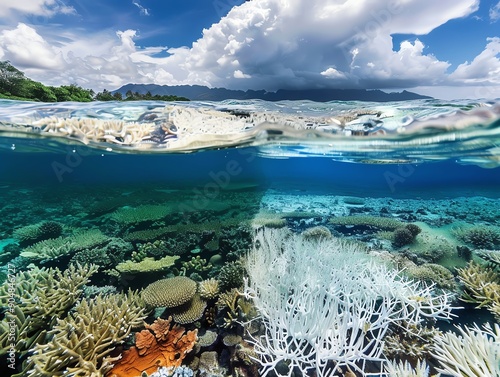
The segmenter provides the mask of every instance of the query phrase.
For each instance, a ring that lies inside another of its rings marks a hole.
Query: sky
[[[444,99],[467,98],[500,98],[500,0],[181,0],[0,0],[0,61],[8,60],[28,77],[48,85],[64,85],[75,84],[98,91],[117,89],[126,83],[153,83],[163,85],[202,85],[235,89],[254,89],[259,90],[333,88],[381,89],[388,91],[408,90]]]

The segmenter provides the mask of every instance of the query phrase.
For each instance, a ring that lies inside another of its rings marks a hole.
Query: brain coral
[[[142,293],[142,297],[147,304],[154,307],[164,307],[171,308],[179,306],[186,303],[192,299],[196,292],[197,286],[195,281],[187,277],[181,276],[174,277],[160,280],[151,284],[144,289]]]

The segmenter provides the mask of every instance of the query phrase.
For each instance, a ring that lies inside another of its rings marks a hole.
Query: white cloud
[[[113,33],[108,31],[80,34],[66,30],[56,36],[23,24],[0,33],[0,58],[9,60],[24,71],[28,77],[53,85],[76,83],[97,90],[117,88],[125,83],[192,84],[247,89],[312,88],[316,87],[363,88],[395,88],[428,87],[435,85],[489,85],[498,84],[498,38],[490,39],[484,51],[470,63],[461,64],[450,76],[449,64],[426,52],[424,44],[419,40],[402,42],[400,46],[393,46],[391,33],[425,34],[453,18],[466,16],[478,9],[478,0],[379,0],[307,1],[253,0],[234,8],[217,23],[204,30],[201,38],[190,47],[167,48],[163,46],[141,47],[136,45],[137,33],[133,30],[124,30]],[[47,4],[42,1],[28,0],[34,4]]]
[[[458,66],[456,70],[449,76],[450,79],[458,83],[466,84],[470,85],[483,83],[500,85],[500,38],[498,37],[486,39],[488,42],[485,49],[471,62],[466,62]]]
[[[18,13],[32,15],[51,17],[52,16],[59,13],[64,14],[74,14],[76,10],[72,7],[67,5],[61,0],[19,0],[15,1],[9,0],[0,0],[0,18],[5,18],[10,16],[14,13]]]
[[[489,17],[491,21],[491,22],[495,22],[499,20],[500,18],[500,0],[496,5],[492,6],[489,11]]]
[[[138,1],[133,1],[132,4],[139,8],[140,12],[140,14],[147,16],[151,15],[150,14],[149,10],[141,5]]]
[[[4,60],[9,60],[17,66],[22,68],[27,67],[35,69],[46,69],[51,70],[64,68],[64,61],[60,52],[55,48],[50,45],[32,28],[20,22],[14,30],[5,30],[0,33],[0,57]]]

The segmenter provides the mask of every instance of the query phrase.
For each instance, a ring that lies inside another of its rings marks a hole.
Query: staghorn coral
[[[119,358],[111,356],[115,346],[124,342],[133,328],[139,327],[146,316],[142,301],[137,293],[130,291],[126,294],[100,295],[93,299],[84,300],[78,304],[74,312],[70,313],[65,319],[59,320],[49,333],[52,337],[47,344],[37,344],[33,349],[33,354],[28,359],[28,376],[37,377],[50,377],[60,375],[69,375],[77,377],[104,377]]]
[[[451,319],[451,295],[446,292],[434,292],[432,288],[401,277],[399,270],[391,270],[353,244],[347,243],[340,239],[323,239],[314,243],[300,236],[281,230],[265,229],[256,233],[253,250],[245,260],[249,277],[245,282],[244,296],[252,300],[259,313],[264,330],[252,338],[251,342],[260,360],[262,377],[273,373],[284,374],[301,373],[305,375],[331,376],[340,368],[347,368],[364,376],[366,360],[375,365],[384,364],[383,348],[385,335],[389,327],[402,323],[419,323],[425,319]],[[283,364],[287,370],[275,370]]]
[[[473,328],[467,327],[457,327],[459,333],[451,332],[447,332],[436,337],[433,355],[440,363],[440,368],[437,368],[439,372],[456,377],[473,377],[500,376],[500,325],[494,323],[493,328],[488,324],[481,330],[476,324]]]
[[[198,291],[202,299],[208,300],[213,299],[217,297],[219,293],[219,281],[213,278],[209,278],[211,279],[207,279],[200,282],[198,287]]]
[[[500,321],[500,273],[491,268],[471,261],[466,267],[458,270],[458,274],[460,281],[465,285],[465,290],[461,297],[462,301],[478,304],[478,307],[487,307],[494,315]]]
[[[477,255],[489,263],[490,263],[498,268],[500,268],[500,251],[496,250],[477,250],[476,253]]]
[[[136,345],[123,353],[122,357],[108,373],[106,377],[134,377],[139,376],[144,372],[149,374],[154,372],[160,367],[179,367],[186,356],[193,348],[197,339],[197,330],[187,331],[182,326],[175,324],[171,324],[172,318],[166,320],[158,318],[152,325],[145,324],[146,329],[136,334]]]
[[[176,256],[166,256],[156,261],[154,258],[147,257],[140,261],[139,262],[132,260],[127,261],[119,263],[116,267],[116,270],[123,274],[136,274],[144,272],[163,271],[169,268],[175,264],[175,261],[180,257]]]
[[[8,328],[8,320],[17,323],[15,336],[17,340],[16,345],[16,351],[23,356],[35,343],[43,341],[46,331],[74,305],[82,295],[82,288],[88,281],[89,277],[98,270],[95,265],[79,266],[71,266],[63,272],[56,268],[46,269],[33,268],[24,272],[19,272],[16,276],[15,296],[16,302],[14,313],[7,311],[4,319],[0,322],[2,328]],[[0,302],[3,308],[8,308],[10,296],[6,285],[0,288]],[[9,345],[7,333],[2,331],[0,337],[0,354],[5,353]]]
[[[20,256],[35,260],[52,260],[79,251],[96,247],[104,244],[108,242],[109,238],[104,235],[99,229],[91,229],[89,230],[81,230],[76,232],[72,235],[67,237],[60,237],[53,239],[49,239],[35,243],[35,244],[24,249]]]
[[[145,288],[142,292],[142,296],[146,304],[155,307],[164,307],[171,308],[180,306],[190,301],[196,293],[197,287],[196,282],[187,277],[181,276],[176,276],[178,277],[169,278],[156,281]]]

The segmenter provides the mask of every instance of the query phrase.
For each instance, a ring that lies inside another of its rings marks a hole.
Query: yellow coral
[[[180,257],[177,256],[166,256],[158,260],[148,257],[139,262],[132,260],[127,261],[119,263],[116,267],[117,270],[122,273],[133,274],[141,273],[142,272],[161,271],[165,270],[174,265],[175,261]]]
[[[117,344],[121,344],[130,333],[133,328],[139,327],[146,316],[142,302],[136,293],[129,290],[128,294],[100,295],[91,300],[84,300],[77,306],[75,311],[71,313],[64,319],[59,321],[52,331],[53,337],[47,344],[37,344],[33,350],[33,354],[28,359],[28,374],[33,374],[39,377],[50,377],[58,375],[71,375],[77,377],[103,377],[113,367],[113,363],[120,358],[110,356]]]

